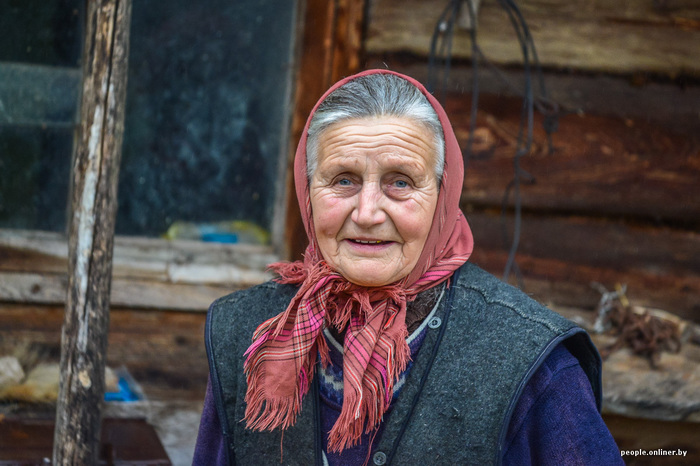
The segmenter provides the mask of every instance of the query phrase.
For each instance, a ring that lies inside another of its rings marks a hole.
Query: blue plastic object
[[[123,402],[138,401],[140,398],[137,393],[132,390],[128,381],[124,377],[120,377],[118,381],[118,385],[119,391],[115,392],[105,392],[105,401],[121,401]]]

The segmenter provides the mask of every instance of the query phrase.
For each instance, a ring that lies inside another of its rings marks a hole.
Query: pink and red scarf
[[[301,285],[299,290],[285,311],[261,324],[254,333],[251,345],[246,352],[245,370],[247,383],[245,420],[248,428],[259,430],[285,429],[294,424],[301,407],[301,401],[313,379],[318,353],[323,364],[328,364],[328,349],[322,333],[324,327],[346,328],[343,357],[344,397],[340,416],[329,434],[329,451],[337,452],[357,444],[363,431],[369,433],[377,427],[391,400],[395,380],[405,369],[410,358],[405,321],[407,301],[413,300],[418,293],[444,282],[467,260],[473,248],[472,233],[459,207],[464,174],[461,150],[445,112],[435,98],[419,83],[411,78],[386,70],[371,70],[340,80],[319,101],[310,116],[296,152],[295,165],[295,186],[309,242],[303,262],[271,264],[270,268],[280,274],[279,282]],[[370,288],[354,285],[332,269],[323,261],[315,238],[306,173],[306,135],[311,117],[320,103],[335,89],[358,77],[376,73],[395,74],[413,84],[426,96],[438,115],[443,128],[445,139],[445,167],[432,227],[417,265],[407,277],[390,285]]]

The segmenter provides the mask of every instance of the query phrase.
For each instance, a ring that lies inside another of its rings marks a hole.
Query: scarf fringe
[[[329,433],[328,442],[328,448],[329,452],[337,453],[342,451],[347,448],[351,448],[359,443],[363,432],[367,433],[371,432],[381,419],[381,415],[377,415],[378,412],[384,413],[382,398],[384,398],[383,393],[383,388],[380,388],[379,393],[375,394],[364,389],[361,401],[356,394],[352,394],[344,395],[343,403],[340,416],[339,417]],[[359,402],[359,416],[356,416],[358,404]]]
[[[315,356],[308,367],[302,366],[296,381],[295,393],[291,396],[268,395],[264,382],[266,374],[262,367],[246,368],[248,389],[245,397],[246,407],[244,418],[247,428],[260,431],[267,430],[272,430],[279,427],[284,430],[295,424],[297,416],[300,410],[303,397],[307,394],[315,372]],[[258,362],[257,366],[262,365]]]
[[[290,397],[268,396],[264,393],[259,393],[251,399],[246,397],[247,406],[245,413],[246,427],[250,429],[259,431],[272,430],[278,427],[284,430],[293,425],[296,421],[297,416],[300,410],[301,401],[299,396]]]
[[[405,340],[407,335],[400,334],[398,340],[393,341],[393,357],[390,356],[387,362],[387,370],[388,378],[383,386],[379,386],[376,393],[369,388],[371,383],[366,373],[363,381],[362,394],[359,398],[356,392],[344,392],[342,408],[339,417],[329,433],[328,442],[328,448],[330,452],[338,453],[359,443],[363,432],[369,434],[377,428],[390,404],[393,393],[394,383],[405,370],[411,358],[410,349]]]

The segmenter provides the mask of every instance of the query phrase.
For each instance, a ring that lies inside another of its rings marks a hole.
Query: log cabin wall
[[[553,306],[593,311],[601,296],[590,284],[595,281],[612,290],[618,284],[627,284],[627,296],[633,304],[669,311],[700,323],[700,169],[700,5],[687,1],[605,1],[523,0],[518,3],[534,39],[550,98],[558,110],[558,125],[550,148],[542,123],[543,116],[536,112],[533,150],[520,161],[535,182],[522,184],[522,232],[516,258],[525,291]],[[477,41],[485,56],[500,72],[481,62],[478,114],[461,206],[474,230],[475,250],[471,260],[497,275],[502,276],[510,245],[503,233],[513,234],[513,195],[508,199],[505,231],[501,214],[504,193],[514,175],[513,164],[522,104],[522,57],[510,20],[497,1],[483,1],[478,14]],[[368,7],[363,68],[387,67],[426,82],[431,36],[446,0],[371,0]],[[452,64],[444,103],[463,149],[469,136],[472,80],[471,47],[468,30],[457,30],[452,44]]]

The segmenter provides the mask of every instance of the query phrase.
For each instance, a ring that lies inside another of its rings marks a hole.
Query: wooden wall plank
[[[114,278],[112,282],[110,303],[116,306],[150,308],[155,309],[170,309],[188,311],[206,311],[211,303],[218,298],[244,287],[233,285],[207,285],[176,283],[168,283],[138,279]],[[62,304],[66,299],[67,278],[66,274],[0,272],[0,301],[25,303]]]
[[[595,267],[611,268],[619,271],[640,270],[656,275],[670,274],[700,277],[700,232],[664,227],[655,227],[608,219],[584,217],[565,217],[524,214],[519,251],[524,254],[543,258],[564,260],[568,262]],[[480,247],[494,250],[503,249],[502,232],[502,217],[498,212],[480,212],[466,213]],[[507,228],[512,227],[512,213],[506,215]]]
[[[119,237],[115,237],[114,255],[114,276],[148,278],[152,279],[167,280],[169,267],[204,266],[219,266],[228,265],[242,272],[259,273],[262,279],[266,265],[279,259],[269,246],[241,244],[210,243],[185,240],[169,240],[141,237]],[[67,242],[65,235],[50,232],[0,229],[0,270],[9,271],[19,271],[61,273],[66,270]]]
[[[546,0],[523,0],[518,3],[529,26],[542,64],[559,69],[575,68],[581,70],[621,73],[653,72],[673,77],[680,75],[700,76],[700,63],[697,59],[697,45],[700,41],[700,4],[688,2],[663,2],[628,0],[611,2],[606,0]],[[372,4],[366,48],[369,53],[407,52],[424,57],[428,55],[433,30],[442,10],[448,2],[436,0],[375,0]],[[482,2],[478,18],[478,41],[487,58],[498,64],[522,64],[522,57],[512,25],[499,2]],[[452,50],[454,58],[468,58],[472,52],[467,30],[457,31]]]
[[[695,134],[700,126],[700,86],[689,83],[671,83],[655,82],[642,75],[628,76],[618,76],[578,73],[575,69],[559,73],[543,73],[548,98],[557,105],[563,114],[571,113],[639,119],[682,134]],[[521,68],[501,68],[497,70],[482,65],[478,71],[480,95],[522,96],[525,79]],[[413,77],[423,83],[427,83],[428,69],[427,60],[393,54],[369,55],[365,61],[366,68],[389,68]],[[450,70],[447,86],[452,98],[468,97],[473,85],[473,71],[470,64],[454,63]],[[535,84],[534,89],[539,97],[539,84]]]
[[[205,314],[174,311],[139,310],[112,307],[108,339],[107,366],[116,369],[124,366],[142,388],[150,400],[203,399],[208,373],[208,366],[204,344],[204,334]],[[49,306],[0,303],[0,355],[12,354],[21,346],[47,362],[58,362],[61,327],[63,320],[64,310],[62,306]]]
[[[587,114],[570,114],[560,118],[558,131],[553,135],[554,152],[550,153],[540,116],[536,117],[535,140],[532,153],[521,159],[522,168],[535,177],[535,183],[522,187],[523,208],[565,212],[589,213],[643,218],[649,220],[670,220],[696,224],[700,216],[700,138],[697,134],[682,134],[639,119],[600,116]],[[506,187],[514,176],[513,167],[521,104],[517,99],[482,94],[479,103],[479,111],[473,156],[469,161],[466,174],[463,202],[479,206],[500,206]],[[469,98],[452,94],[446,106],[461,146],[465,147],[469,132]]]
[[[192,241],[171,241],[143,238],[117,237],[115,241],[111,303],[119,306],[205,311],[213,300],[232,291],[258,284],[272,277],[265,270],[267,264],[278,260],[268,246],[215,244]],[[0,230],[0,300],[33,303],[55,304],[65,302],[67,282],[67,246],[65,235],[47,232]]]
[[[634,304],[661,309],[700,323],[700,234],[682,230],[636,226],[614,221],[579,217],[575,218],[525,215],[519,248],[516,260],[523,274],[525,291],[541,301],[557,306],[570,306],[583,309],[594,309],[601,295],[590,286],[592,282],[599,282],[611,291],[617,283],[628,285],[628,298]],[[501,216],[496,213],[475,211],[466,214],[474,233],[475,249],[470,261],[501,277],[508,257],[508,247],[504,245]],[[513,231],[508,217],[508,233]]]

